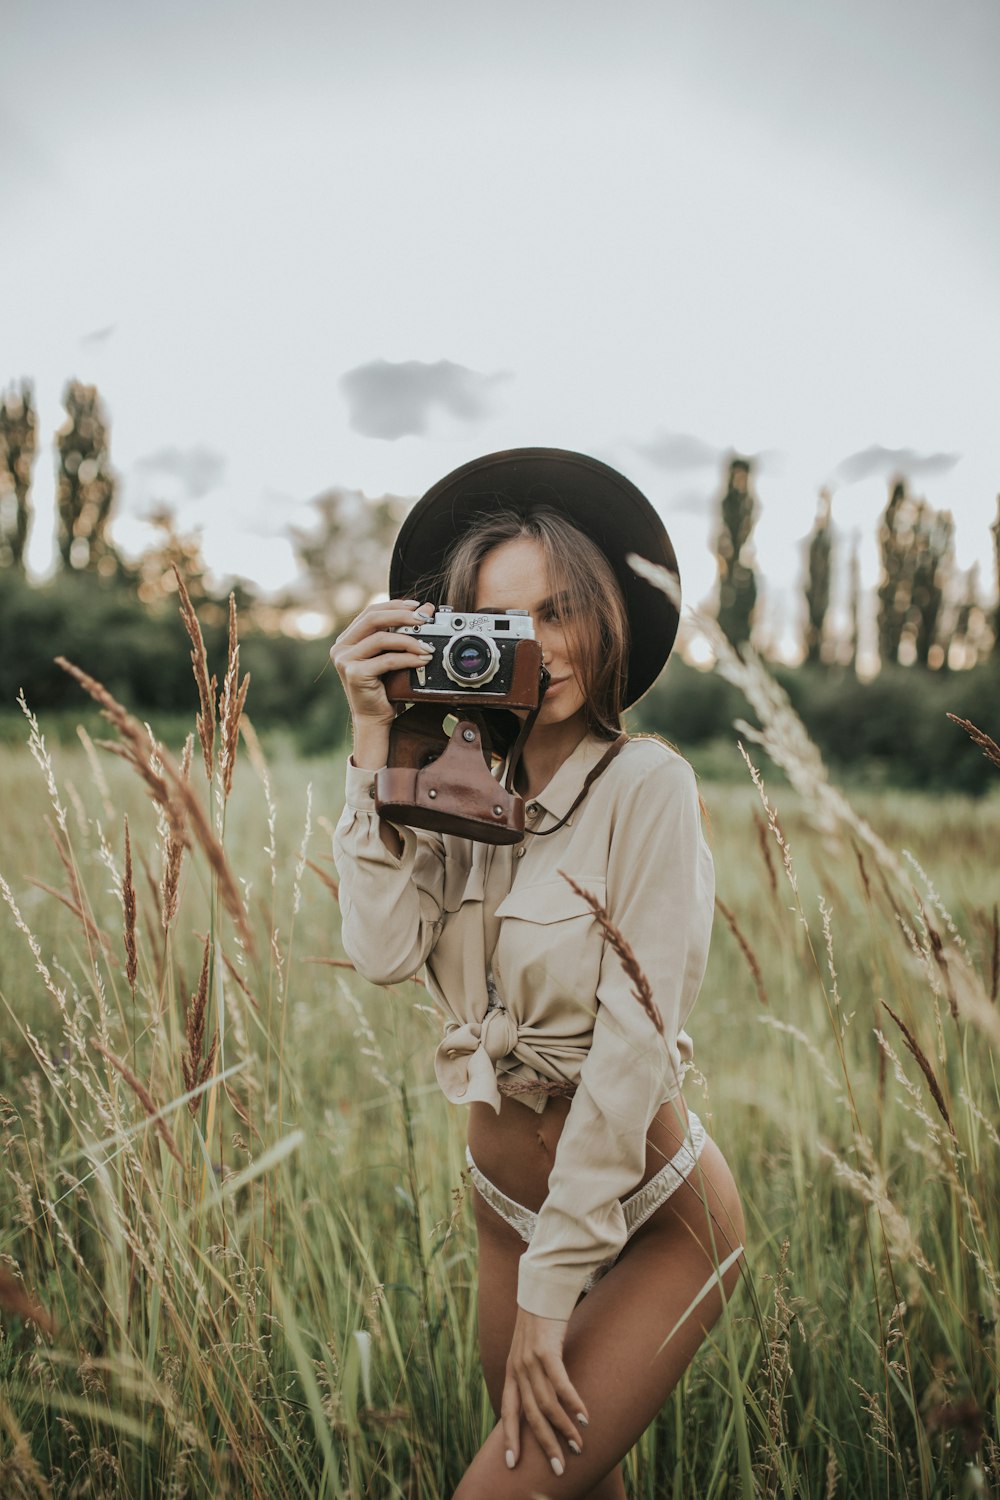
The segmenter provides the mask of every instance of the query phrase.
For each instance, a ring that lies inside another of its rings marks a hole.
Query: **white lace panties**
[[[698,1116],[689,1109],[687,1134],[674,1156],[645,1184],[621,1201],[628,1239],[671,1195],[692,1172],[700,1156],[706,1137],[704,1128]],[[466,1158],[473,1184],[486,1203],[517,1231],[526,1244],[530,1244],[537,1222],[537,1213],[521,1205],[498,1189],[479,1169],[467,1145]],[[611,1257],[590,1276],[584,1287],[586,1292],[618,1257]]]

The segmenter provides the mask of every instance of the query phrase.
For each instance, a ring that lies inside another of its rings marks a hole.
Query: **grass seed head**
[[[215,677],[209,677],[206,649],[199,621],[186,586],[178,569],[175,564],[173,570],[177,581],[180,603],[180,613],[191,642],[191,661],[199,696],[200,710],[195,718],[208,781],[212,780],[216,712],[215,697],[217,682]]]

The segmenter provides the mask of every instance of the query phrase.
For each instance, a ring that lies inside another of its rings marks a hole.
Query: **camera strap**
[[[588,774],[580,792],[566,813],[551,828],[532,831],[534,837],[542,837],[556,832],[566,824],[584,799],[591,786],[629,741],[629,735],[623,732],[609,747],[603,756]]]

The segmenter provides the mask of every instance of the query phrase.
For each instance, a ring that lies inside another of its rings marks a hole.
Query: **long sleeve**
[[[345,807],[334,832],[333,851],[339,877],[343,948],[363,976],[378,985],[398,982],[417,972],[434,945],[442,917],[444,854],[440,836],[395,824],[404,846],[398,859],[382,843],[374,804],[374,773],[347,763]]]
[[[671,754],[633,783],[612,831],[607,877],[608,914],[631,945],[648,980],[666,1032],[666,1045],[638,1001],[610,943],[601,959],[593,1037],[556,1152],[548,1190],[530,1246],[519,1263],[518,1303],[525,1310],[543,1316],[568,1318],[590,1274],[624,1245],[626,1234],[620,1199],[640,1184],[645,1168],[646,1131],[661,1102],[679,1093],[681,1062],[677,1039],[697,995],[706,966],[714,906],[714,874],[710,852],[702,834],[698,794],[692,769],[681,757]]]

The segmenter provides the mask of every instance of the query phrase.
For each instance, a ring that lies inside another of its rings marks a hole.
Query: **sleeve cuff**
[[[375,771],[356,767],[351,760],[348,760],[346,770],[345,805],[353,811],[375,813]]]
[[[534,1268],[523,1255],[519,1265],[517,1302],[522,1309],[534,1315],[568,1321],[582,1292],[588,1273],[586,1268],[571,1270],[553,1268],[545,1270]]]

